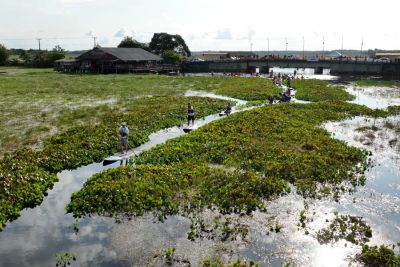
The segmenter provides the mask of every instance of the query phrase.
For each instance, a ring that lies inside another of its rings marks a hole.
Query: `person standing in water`
[[[128,150],[128,138],[129,130],[127,126],[126,127],[126,122],[122,122],[121,125],[118,130],[118,134],[121,146],[121,153],[123,154],[127,154]]]
[[[232,110],[231,104],[229,102],[226,109],[224,112],[226,115],[230,115],[230,114]]]
[[[188,118],[188,126],[190,126],[190,123],[191,121],[193,126],[194,124],[195,116],[195,112],[193,106],[192,107],[191,103],[188,103],[187,113],[188,115],[187,120]]]

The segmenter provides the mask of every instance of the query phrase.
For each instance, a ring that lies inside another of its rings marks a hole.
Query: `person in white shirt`
[[[127,154],[128,150],[128,138],[129,130],[127,126],[126,127],[126,122],[122,122],[120,127],[117,132],[118,132],[118,134],[121,146],[121,153],[124,154],[124,153]]]

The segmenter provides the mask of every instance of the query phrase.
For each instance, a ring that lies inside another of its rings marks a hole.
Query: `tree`
[[[171,35],[167,33],[154,33],[154,34],[150,43],[149,46],[152,52],[153,52],[160,55],[161,54],[165,51],[170,50],[174,51],[179,54],[186,57],[191,55],[191,53],[183,38],[179,35]]]
[[[6,62],[9,56],[9,53],[7,49],[4,45],[0,44],[0,65],[4,65]]]
[[[121,43],[117,46],[120,48],[141,48],[148,51],[149,49],[146,43],[141,43],[131,37],[127,36],[120,42]]]
[[[170,64],[177,64],[181,62],[182,62],[182,56],[176,52],[172,50],[167,50],[163,52],[162,52],[161,56],[163,59],[165,63]]]

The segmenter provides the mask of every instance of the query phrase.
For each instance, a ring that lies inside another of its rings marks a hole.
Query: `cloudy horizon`
[[[302,50],[304,41],[304,50],[333,50],[342,48],[346,50],[353,49],[400,49],[400,30],[397,26],[396,14],[400,4],[393,0],[384,0],[377,3],[370,0],[362,2],[339,0],[333,2],[329,1],[306,0],[302,1],[282,0],[278,2],[271,2],[256,0],[250,2],[219,0],[218,2],[207,0],[193,2],[182,0],[151,0],[147,1],[133,0],[121,0],[117,1],[105,0],[42,0],[40,6],[35,0],[22,0],[18,1],[5,1],[0,12],[0,42],[9,48],[38,48],[37,38],[41,38],[41,48],[50,50],[57,44],[67,50],[81,50],[93,48],[94,36],[98,45],[115,47],[126,36],[131,36],[139,41],[149,43],[154,32],[167,32],[171,34],[181,34],[192,51],[217,50],[248,50],[261,51],[272,50],[285,50],[287,45],[287,50]],[[378,7],[390,7],[385,10]]]

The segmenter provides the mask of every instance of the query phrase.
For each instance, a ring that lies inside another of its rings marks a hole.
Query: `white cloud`
[[[116,32],[113,36],[115,37],[122,38],[126,36],[127,34],[127,32],[122,28]]]
[[[227,29],[218,30],[217,35],[216,33],[215,39],[225,40],[229,40],[232,39],[232,34],[230,29],[229,28],[225,28]]]

